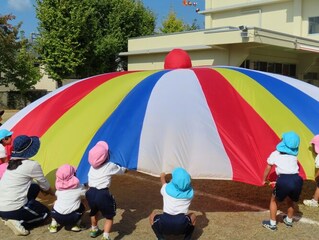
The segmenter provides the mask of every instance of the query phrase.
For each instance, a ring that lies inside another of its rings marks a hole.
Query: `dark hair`
[[[13,170],[17,169],[19,165],[22,165],[22,161],[25,159],[18,159],[16,160],[10,160],[8,163],[8,164],[7,170]]]

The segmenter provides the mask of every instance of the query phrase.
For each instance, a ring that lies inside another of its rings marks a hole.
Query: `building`
[[[128,39],[128,51],[120,53],[120,56],[128,56],[128,70],[140,70],[163,69],[164,59],[167,53],[174,48],[181,48],[187,51],[191,57],[193,66],[229,65],[238,66],[265,71],[278,73],[298,78],[319,86],[319,0],[225,0],[221,1],[211,0],[205,0],[205,10],[198,12],[205,16],[205,29],[201,30],[171,34],[164,34]]]

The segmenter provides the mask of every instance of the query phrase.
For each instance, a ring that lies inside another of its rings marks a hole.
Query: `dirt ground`
[[[266,229],[261,226],[261,221],[269,218],[268,206],[271,190],[269,186],[258,187],[236,182],[228,181],[202,180],[193,180],[193,186],[195,190],[195,196],[190,209],[191,211],[196,213],[198,217],[196,227],[193,235],[193,239],[201,239],[206,240],[215,239],[219,240],[254,239],[288,239],[292,240],[296,239],[319,239],[316,235],[319,229],[319,208],[311,208],[303,206],[301,203],[303,199],[311,197],[315,187],[315,182],[305,181],[302,195],[297,209],[295,221],[293,228],[287,228],[282,222],[282,215],[281,211],[285,212],[286,208],[284,204],[280,205],[278,217],[278,232],[272,232]],[[152,177],[138,172],[128,172],[127,174],[113,177],[112,184],[110,189],[116,200],[118,208],[111,235],[112,239],[118,240],[123,239],[133,240],[141,239],[145,240],[156,239],[148,222],[148,216],[153,209],[162,209],[162,201],[160,193],[160,183],[159,178]],[[0,239],[12,240],[19,239],[44,239],[49,240],[62,238],[67,240],[90,239],[88,229],[76,233],[67,231],[63,228],[54,234],[50,233],[47,229],[49,223],[39,227],[32,229],[30,235],[23,237],[14,236],[11,230],[1,222],[0,225]],[[54,199],[42,196],[41,201],[51,208]],[[83,218],[83,222],[87,225],[87,229],[90,225],[88,211]],[[99,220],[99,228],[103,227],[104,219]],[[182,239],[175,237],[171,237],[167,239]],[[100,235],[97,239],[101,239]]]
[[[296,210],[295,222],[293,228],[287,228],[282,222],[282,216],[286,209],[285,203],[279,206],[278,217],[278,231],[272,232],[261,227],[261,221],[269,218],[268,206],[271,193],[271,188],[267,186],[258,187],[236,182],[228,181],[202,180],[192,180],[195,193],[190,210],[197,214],[197,221],[193,239],[214,240],[265,239],[281,239],[298,240],[302,239],[313,240],[318,239],[319,221],[319,208],[310,208],[303,205],[301,200],[311,198],[316,186],[313,181],[305,181],[301,198]],[[140,173],[131,171],[124,175],[113,177],[110,189],[116,200],[118,209],[111,234],[112,239],[143,240],[156,239],[148,222],[148,217],[152,210],[162,208],[162,199],[160,193],[160,179]],[[23,237],[14,235],[9,228],[0,221],[0,240],[14,240],[18,239],[35,240],[47,240],[60,239],[67,240],[90,239],[88,229],[77,233],[67,231],[63,228],[54,234],[50,233],[47,228],[49,223],[30,230],[30,235]],[[42,195],[40,200],[51,209],[54,198]],[[6,110],[3,123],[17,111]],[[83,221],[88,228],[90,227],[88,212],[83,216]],[[102,218],[99,222],[99,228],[103,227],[104,221]],[[170,237],[169,239],[182,239],[175,237]]]

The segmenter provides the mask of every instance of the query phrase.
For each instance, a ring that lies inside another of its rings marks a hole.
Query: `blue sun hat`
[[[40,141],[38,137],[37,136],[33,136],[22,135],[15,137],[13,144],[13,150],[11,155],[12,159],[27,159],[32,157],[37,154],[38,151],[40,147]]]
[[[0,132],[0,141],[6,137],[12,136],[13,132],[9,131],[6,129],[1,129]]]
[[[292,131],[288,132],[287,132],[282,135],[282,140],[276,147],[276,149],[280,152],[296,156],[298,155],[300,140],[299,136],[294,132]]]
[[[165,189],[167,194],[172,197],[179,199],[189,199],[193,198],[194,193],[193,189],[191,185],[191,178],[189,174],[185,169],[181,168],[175,168],[172,173],[172,180],[167,184]]]

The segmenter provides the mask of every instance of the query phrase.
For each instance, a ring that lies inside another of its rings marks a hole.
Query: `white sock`
[[[286,218],[287,222],[291,223],[293,219],[288,217],[287,215]]]
[[[273,227],[274,226],[276,225],[276,221],[270,219],[270,223]]]
[[[51,224],[51,226],[57,226],[57,223],[55,219],[52,219]]]
[[[105,232],[104,231],[103,236],[104,238],[108,238],[109,237],[109,233]]]
[[[311,200],[315,203],[318,203],[318,201],[314,199]]]
[[[97,230],[98,228],[98,226],[93,226],[92,224],[91,229],[93,230]]]

